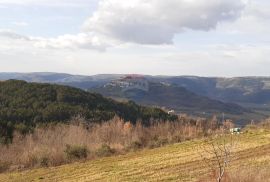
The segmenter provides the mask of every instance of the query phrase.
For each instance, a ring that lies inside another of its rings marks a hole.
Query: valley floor
[[[198,149],[198,145],[202,144],[203,140],[196,140],[167,146],[155,149],[146,149],[142,151],[134,152],[124,155],[113,157],[109,157],[83,163],[76,163],[58,167],[35,169],[27,171],[10,173],[0,174],[0,182],[5,182],[12,181],[17,182],[40,181],[75,181],[158,181],[209,181],[210,170],[206,166],[199,154],[201,149]],[[270,131],[261,130],[246,133],[239,135],[237,140],[238,142],[234,157],[234,158],[229,169],[231,172],[249,170],[256,171],[255,169],[270,169]],[[269,178],[260,179],[264,181],[270,181],[270,175]]]

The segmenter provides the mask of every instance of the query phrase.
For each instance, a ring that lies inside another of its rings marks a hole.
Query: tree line
[[[177,116],[172,116],[158,108],[154,108],[141,106],[131,101],[127,102],[117,102],[111,99],[105,98],[101,95],[96,93],[91,93],[78,89],[70,87],[50,84],[30,83],[24,81],[12,80],[0,82],[0,142],[9,143],[12,139],[12,134],[15,129],[21,132],[28,132],[39,124],[43,124],[57,122],[68,122],[72,117],[80,115],[90,122],[100,122],[107,121],[116,116],[118,116],[124,120],[134,123],[138,120],[142,120],[142,123],[147,124],[151,118],[155,120],[175,120]]]

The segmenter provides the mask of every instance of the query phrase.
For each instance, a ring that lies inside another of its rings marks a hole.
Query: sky
[[[127,0],[10,0],[0,0],[0,72],[56,72],[87,75],[110,73],[161,75],[187,75],[228,77],[241,76],[270,76],[270,0]]]

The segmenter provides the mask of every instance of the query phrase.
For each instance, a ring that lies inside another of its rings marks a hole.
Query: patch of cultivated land
[[[76,163],[58,167],[35,169],[28,171],[0,174],[0,182],[15,181],[21,182],[36,181],[95,181],[197,181],[209,175],[209,170],[203,162],[198,152],[198,145],[202,144],[203,140],[196,140],[167,146],[155,149],[146,149],[142,151],[134,152],[119,156],[113,157],[109,157],[83,163]],[[245,133],[237,136],[237,147],[230,168],[231,171],[235,171],[239,169],[252,168],[256,169],[261,168],[265,168],[270,169],[270,131],[261,130]]]

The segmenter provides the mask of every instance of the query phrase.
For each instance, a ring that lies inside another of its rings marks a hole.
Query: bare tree
[[[206,165],[216,173],[217,173],[216,180],[217,182],[221,182],[228,167],[230,162],[231,162],[233,149],[235,148],[236,144],[235,136],[231,135],[217,135],[219,136],[209,138],[209,139],[205,140],[203,144],[200,146],[199,153],[204,162],[205,166]]]

